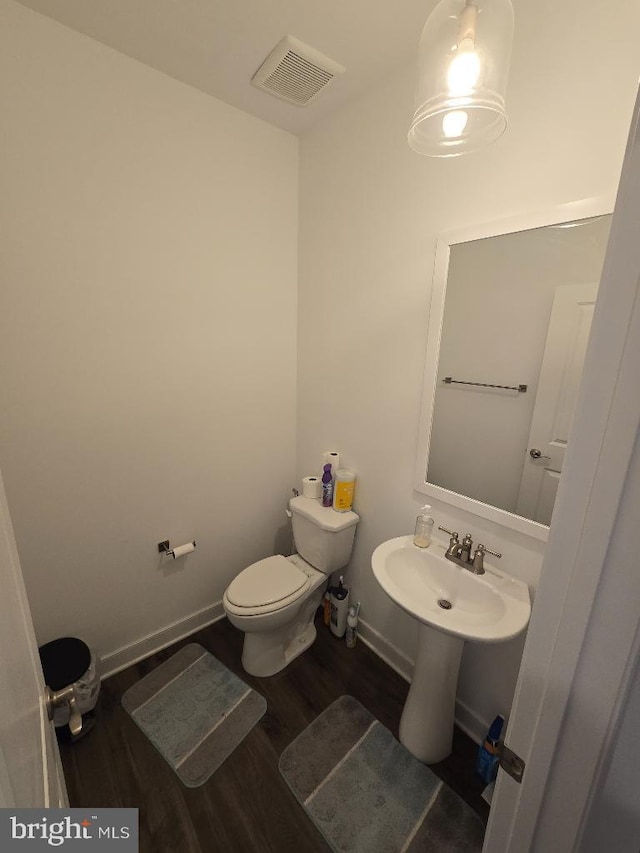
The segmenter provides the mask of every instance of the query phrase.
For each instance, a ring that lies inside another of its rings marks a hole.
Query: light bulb
[[[464,95],[471,91],[477,82],[480,74],[480,62],[473,39],[465,38],[459,44],[456,54],[450,63],[447,75],[447,81],[450,93],[455,96]]]
[[[443,119],[442,126],[444,135],[448,138],[460,137],[466,126],[468,121],[468,115],[466,111],[462,110],[454,110],[445,114]]]

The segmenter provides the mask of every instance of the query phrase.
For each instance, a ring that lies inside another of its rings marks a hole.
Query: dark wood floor
[[[63,744],[61,750],[71,807],[139,807],[140,853],[210,853],[217,850],[226,853],[326,853],[330,849],[289,790],[278,770],[278,758],[286,746],[333,701],[345,693],[354,696],[397,736],[399,720],[408,688],[405,681],[360,642],[350,650],[318,621],[318,638],[312,647],[280,673],[264,680],[248,676],[241,667],[242,634],[225,619],[103,682],[95,728],[75,744]],[[205,785],[195,789],[186,788],[120,705],[120,698],[127,689],[183,645],[196,640],[267,699],[267,713]],[[453,756],[431,768],[486,820],[489,808],[481,798],[483,783],[473,776],[477,746],[456,728]]]

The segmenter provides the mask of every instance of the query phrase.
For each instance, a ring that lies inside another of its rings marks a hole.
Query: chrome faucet
[[[484,564],[484,556],[486,552],[498,558],[501,558],[501,554],[486,548],[483,544],[479,544],[473,553],[473,558],[470,556],[473,548],[473,542],[470,534],[466,534],[461,544],[459,541],[458,533],[439,526],[439,529],[451,536],[449,546],[445,552],[445,558],[466,569],[475,574],[479,575],[485,573]]]
[[[472,538],[470,534],[466,534],[462,542],[460,554],[460,559],[464,562],[469,562],[471,559],[471,552],[473,545]]]

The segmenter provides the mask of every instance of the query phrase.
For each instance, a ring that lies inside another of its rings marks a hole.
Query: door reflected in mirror
[[[456,243],[450,246],[438,364],[435,378],[426,483],[547,526],[550,521],[570,432],[612,216],[604,216]]]

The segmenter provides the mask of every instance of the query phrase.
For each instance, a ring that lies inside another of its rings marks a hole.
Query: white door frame
[[[638,602],[640,598],[640,577],[635,546],[640,505],[636,485],[640,472],[638,440],[640,421],[640,258],[640,170],[639,99],[636,103],[592,328],[573,431],[559,490],[539,588],[525,648],[506,741],[527,763],[522,786],[500,771],[484,846],[486,853],[522,853],[526,851],[570,851],[578,849],[580,838],[628,688],[638,652]]]
[[[2,641],[0,648],[0,808],[23,807],[59,808],[69,806],[61,762],[53,725],[48,719],[44,699],[45,687],[31,615],[2,479],[0,471],[0,612]]]

